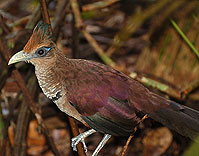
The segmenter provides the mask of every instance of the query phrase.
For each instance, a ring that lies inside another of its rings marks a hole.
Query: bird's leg
[[[77,151],[77,147],[76,149],[77,144],[81,141],[83,144],[85,152],[87,152],[87,149],[84,139],[90,135],[96,132],[94,129],[91,129],[87,131],[83,133],[82,133],[77,136],[73,138],[72,139],[72,144],[71,145],[74,151]]]
[[[92,155],[93,156],[97,156],[99,152],[110,138],[112,136],[108,134],[105,134],[103,138],[97,147]]]

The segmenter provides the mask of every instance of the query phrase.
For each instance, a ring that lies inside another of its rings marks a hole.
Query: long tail
[[[157,121],[174,130],[182,135],[186,136],[192,139],[199,135],[199,111],[197,111],[188,107],[184,106],[181,105],[175,102],[167,100],[167,104],[169,101],[169,106],[167,107],[160,108],[160,109],[154,112],[149,114],[150,117]],[[164,100],[166,100],[165,98]]]

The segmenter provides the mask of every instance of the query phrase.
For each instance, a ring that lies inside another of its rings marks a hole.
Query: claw
[[[72,144],[71,145],[73,149],[73,151],[77,151],[77,147],[76,149],[77,144],[81,141],[83,144],[83,146],[86,153],[87,151],[87,147],[84,140],[85,138],[83,134],[85,133],[83,133],[81,134],[76,137],[72,138]]]
[[[87,151],[87,147],[84,140],[85,140],[86,137],[94,133],[95,132],[97,132],[93,129],[89,130],[81,134],[80,134],[77,136],[73,138],[72,139],[72,144],[71,145],[73,149],[73,151],[77,151],[77,147],[76,147],[79,142],[81,141],[83,144],[83,146],[86,153]]]
[[[84,140],[82,141],[85,152],[87,152],[87,147]]]

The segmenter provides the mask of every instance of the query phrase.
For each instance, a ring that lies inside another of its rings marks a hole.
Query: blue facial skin
[[[44,47],[48,53],[52,48],[50,47]]]

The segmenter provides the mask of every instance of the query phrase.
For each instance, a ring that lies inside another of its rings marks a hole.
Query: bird
[[[80,134],[72,139],[72,148],[76,151],[76,147],[79,142],[82,142],[86,151],[88,151],[84,140],[88,136],[96,132],[99,132],[105,135],[91,156],[97,156],[99,152],[109,139],[113,136],[127,136],[131,135],[135,132],[135,128],[139,125],[145,115],[161,123],[169,128],[174,130],[180,134],[193,139],[199,134],[199,111],[193,109],[170,100],[156,94],[152,92],[141,83],[123,73],[107,65],[89,60],[67,58],[58,48],[53,38],[53,34],[50,30],[50,25],[40,21],[34,29],[32,35],[22,50],[12,56],[8,63],[8,65],[23,61],[33,64],[35,67],[35,73],[40,87],[45,95],[55,103],[60,110],[84,124],[89,130]]]

